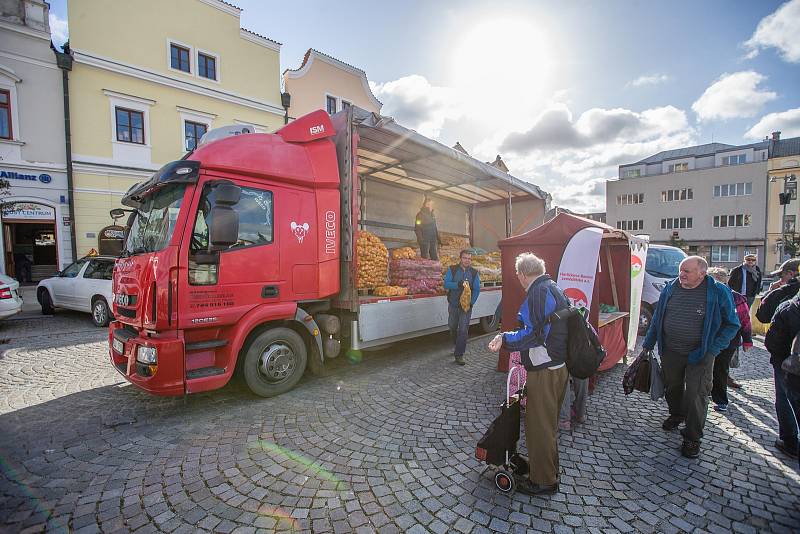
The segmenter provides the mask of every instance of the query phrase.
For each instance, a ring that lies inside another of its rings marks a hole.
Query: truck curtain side
[[[416,296],[384,298],[360,297],[357,290],[357,257],[355,246],[358,231],[370,231],[382,239],[390,248],[415,245],[414,220],[425,196],[433,198],[440,232],[469,238],[471,245],[496,252],[498,240],[542,224],[548,196],[536,186],[520,180],[488,164],[481,162],[399,125],[390,119],[353,107],[333,116],[341,186],[342,255],[341,290],[333,305],[349,323],[352,348],[364,348],[444,330],[447,324],[447,305],[445,296]],[[473,323],[493,317],[500,300],[500,287],[483,289],[473,312]]]

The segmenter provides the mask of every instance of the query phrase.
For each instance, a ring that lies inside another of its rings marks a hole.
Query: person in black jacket
[[[800,296],[796,296],[780,304],[772,319],[770,327],[765,337],[765,345],[771,356],[770,361],[774,369],[775,392],[775,405],[779,429],[779,439],[774,443],[777,449],[792,457],[798,458],[798,424],[787,396],[786,387],[786,374],[781,367],[783,361],[790,355],[793,339],[800,331]]]
[[[438,261],[438,246],[441,240],[439,236],[435,214],[433,208],[433,202],[431,198],[426,197],[415,219],[415,232],[419,245],[422,258]]]
[[[751,307],[756,296],[760,291],[762,279],[762,274],[760,269],[757,264],[757,258],[755,254],[746,254],[743,263],[739,266],[731,270],[728,282],[729,287],[735,291],[745,296],[749,307]]]

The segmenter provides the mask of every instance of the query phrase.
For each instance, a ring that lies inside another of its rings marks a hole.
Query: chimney
[[[781,132],[779,131],[776,131],[772,132],[772,141],[779,141]]]

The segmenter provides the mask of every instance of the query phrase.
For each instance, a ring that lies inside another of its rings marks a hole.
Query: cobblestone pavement
[[[561,493],[550,498],[500,495],[473,456],[475,443],[496,414],[504,389],[504,374],[494,372],[495,358],[485,351],[486,337],[471,341],[465,367],[453,366],[444,336],[433,336],[367,356],[358,366],[341,361],[326,378],[305,379],[294,391],[275,399],[259,399],[237,384],[212,393],[176,399],[152,397],[126,384],[106,360],[105,330],[92,328],[85,314],[64,314],[0,328],[0,492],[0,531],[155,532],[263,532],[282,531],[347,532],[709,532],[796,532],[800,524],[800,480],[795,465],[771,447],[776,436],[771,373],[764,350],[750,352],[736,375],[745,390],[731,393],[733,404],[728,414],[710,413],[701,459],[688,461],[679,455],[680,435],[660,430],[667,409],[638,394],[623,396],[621,388],[622,365],[603,375],[590,399],[588,423],[561,437]]]

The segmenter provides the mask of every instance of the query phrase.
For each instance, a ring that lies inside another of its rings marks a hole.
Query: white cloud
[[[699,99],[692,104],[692,108],[700,121],[749,117],[755,116],[761,106],[777,98],[777,94],[757,87],[767,78],[754,71],[742,71],[730,74],[725,73],[706,89]]]
[[[68,30],[68,24],[66,20],[59,18],[56,14],[50,13],[49,16],[49,22],[51,33],[51,39],[56,46],[61,47],[69,39]]]
[[[448,87],[439,87],[431,85],[425,77],[415,74],[385,83],[378,83],[370,82],[371,89],[377,98],[383,102],[382,114],[391,116],[405,126],[413,129],[426,136],[437,137],[440,133],[445,121],[457,119],[462,116],[465,106],[461,106],[461,99],[457,91]]]
[[[767,114],[759,120],[760,121],[746,132],[745,137],[752,139],[762,139],[767,136],[776,131],[780,131],[782,138],[800,136],[800,108],[795,108],[780,112]]]
[[[669,81],[670,77],[665,74],[655,74],[653,75],[644,75],[637,78],[628,83],[629,86],[637,87],[651,85],[657,85]]]
[[[751,58],[755,57],[761,49],[772,47],[776,48],[785,61],[795,63],[800,63],[800,39],[798,39],[798,27],[800,27],[800,0],[792,0],[787,2],[774,12],[761,20],[751,38],[742,45],[749,51],[746,57]]]
[[[617,165],[634,162],[663,150],[696,144],[698,135],[690,125],[685,111],[669,106],[649,109],[638,112],[621,108],[611,109],[596,108],[585,111],[576,118],[565,104],[553,103],[537,117],[526,131],[497,134],[474,149],[476,156],[486,159],[500,153],[514,175],[537,184],[553,195],[554,204],[581,212],[605,210],[605,181],[617,178]]]

